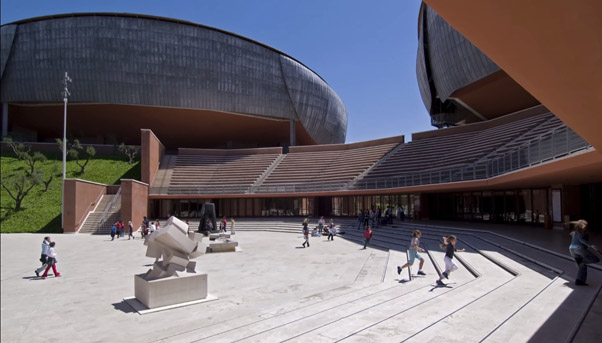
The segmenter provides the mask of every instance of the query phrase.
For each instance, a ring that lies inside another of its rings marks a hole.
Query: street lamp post
[[[67,142],[66,138],[67,116],[67,108],[68,98],[70,95],[68,88],[69,85],[72,81],[67,72],[65,72],[63,82],[64,88],[62,92],[64,104],[64,112],[63,139],[62,156],[63,160],[62,171],[62,202],[61,225],[64,229],[64,221],[65,199],[64,190],[65,185],[66,173],[66,150]]]

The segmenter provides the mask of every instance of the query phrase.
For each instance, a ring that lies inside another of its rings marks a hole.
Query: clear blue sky
[[[2,24],[22,19],[45,15],[82,12],[120,12],[155,15],[190,21],[236,33],[271,46],[297,59],[322,76],[333,88],[342,99],[348,112],[347,143],[400,135],[405,135],[408,142],[411,138],[411,133],[434,129],[430,124],[430,119],[420,97],[415,72],[415,63],[417,47],[417,20],[420,0],[379,0],[375,1],[355,0],[123,0],[78,1],[69,0],[2,0],[0,4]]]

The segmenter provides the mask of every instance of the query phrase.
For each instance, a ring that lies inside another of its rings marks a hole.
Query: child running
[[[397,265],[397,271],[399,275],[403,269],[412,265],[417,258],[420,262],[419,267],[417,274],[420,275],[426,275],[422,270],[423,264],[424,266],[424,261],[423,257],[418,253],[425,250],[419,247],[419,239],[421,236],[421,231],[415,230],[412,235],[411,243],[409,253],[409,261],[401,267]]]
[[[334,240],[334,235],[336,235],[336,229],[334,224],[333,219],[330,219],[328,226],[329,236],[328,234],[327,240]]]
[[[303,223],[303,228],[302,230],[304,238],[304,242],[302,245],[305,249],[306,243],[308,248],[309,246],[310,248],[309,239],[309,234],[308,219],[305,219]]]
[[[372,226],[366,226],[366,228],[364,232],[363,237],[365,239],[365,243],[363,248],[364,250],[368,247],[367,246],[373,235],[373,233],[371,227]]]
[[[448,279],[451,272],[457,270],[458,266],[453,262],[454,252],[464,252],[466,249],[456,249],[455,245],[457,241],[456,237],[453,234],[447,237],[443,237],[444,242],[441,246],[441,248],[446,248],[446,253],[444,258],[445,266],[445,270],[437,281],[437,285],[442,286],[446,286],[442,281],[443,277],[444,278]]]

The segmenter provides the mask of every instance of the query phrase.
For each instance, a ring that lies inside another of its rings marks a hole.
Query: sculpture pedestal
[[[212,253],[219,252],[235,252],[238,246],[238,242],[234,241],[228,241],[226,242],[221,242],[211,243],[209,244],[209,248]]]
[[[190,302],[207,298],[208,293],[207,278],[207,274],[195,273],[181,273],[176,277],[170,277],[148,281],[143,278],[144,274],[135,275],[135,298],[141,303],[150,309]]]

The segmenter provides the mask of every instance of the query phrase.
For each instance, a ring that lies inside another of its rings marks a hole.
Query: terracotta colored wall
[[[182,148],[178,148],[178,155],[216,155],[220,156],[237,155],[246,154],[244,155],[259,154],[282,154],[282,147],[273,147],[271,148],[258,148],[236,149],[231,149],[227,150],[221,149],[202,149]]]
[[[365,147],[375,146],[392,143],[404,143],[405,137],[402,135],[392,137],[373,140],[354,143],[344,144],[328,144],[309,146],[293,146],[289,147],[289,152],[293,153],[298,152],[323,151],[329,151],[348,150]]]
[[[165,149],[163,145],[150,129],[141,129],[141,174],[142,182],[151,185],[153,181],[164,153]]]
[[[122,189],[121,194],[121,218],[126,225],[131,220],[135,230],[137,229],[142,221],[143,217],[147,215],[148,205],[148,184],[143,183],[132,179],[121,179],[121,185]]]
[[[63,227],[63,233],[74,233],[78,231],[88,212],[92,210],[96,204],[106,192],[106,185],[78,179],[66,179],[64,192],[65,196]]]

